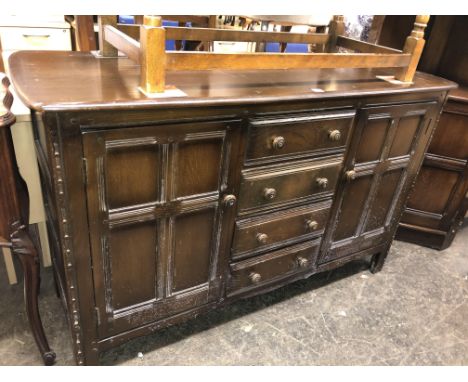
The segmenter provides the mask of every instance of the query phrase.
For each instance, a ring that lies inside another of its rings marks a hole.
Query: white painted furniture
[[[70,30],[70,25],[65,21],[63,16],[36,17],[4,16],[0,18],[0,34],[2,53],[6,74],[9,75],[8,64],[9,55],[18,50],[72,50]],[[30,196],[30,224],[37,224],[42,254],[43,267],[47,267],[51,265],[50,249],[46,226],[46,218],[43,203],[43,197],[39,177],[38,167],[35,152],[30,113],[28,109],[18,98],[12,85],[10,89],[14,96],[12,111],[16,117],[16,122],[11,128],[12,136],[19,169],[22,176],[27,183]],[[10,285],[18,282],[10,250],[5,248],[3,253]]]

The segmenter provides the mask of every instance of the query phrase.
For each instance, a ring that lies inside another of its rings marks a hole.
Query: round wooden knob
[[[270,200],[274,199],[276,196],[276,190],[273,188],[265,188],[263,192],[263,195],[265,199]]]
[[[228,207],[232,207],[235,203],[236,201],[236,197],[234,195],[230,194],[225,196],[224,195],[223,201],[224,205]]]
[[[298,262],[299,267],[304,268],[308,266],[309,262],[310,261],[306,258],[302,257],[298,257],[297,260],[297,264]]]
[[[307,223],[307,228],[311,231],[315,230],[317,229],[319,225],[317,221],[313,220],[307,220],[306,225]]]
[[[285,138],[281,136],[279,136],[274,138],[272,144],[273,148],[278,149],[282,149],[285,145]]]
[[[263,245],[267,243],[268,237],[268,235],[264,233],[258,233],[256,236],[257,241],[258,243]]]
[[[355,170],[348,170],[350,171],[346,171],[345,175],[347,180],[350,181],[355,179],[356,175],[356,174]]]
[[[328,179],[326,178],[317,178],[316,181],[318,186],[323,189],[326,189],[328,185]]]
[[[260,274],[255,272],[251,272],[249,276],[249,278],[253,284],[256,284],[260,282],[262,278]]]
[[[339,141],[341,138],[341,132],[338,130],[333,130],[329,132],[329,139],[332,141]]]

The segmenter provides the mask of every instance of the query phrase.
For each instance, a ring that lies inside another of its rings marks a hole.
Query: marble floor
[[[190,321],[129,342],[102,355],[101,363],[105,365],[468,365],[468,227],[463,227],[449,249],[440,252],[415,245],[395,241],[383,270],[372,276],[365,262],[356,262],[337,270],[317,275],[267,294],[238,302],[228,307],[202,315]],[[3,261],[0,261],[0,365],[41,365],[41,360],[29,330],[24,310],[22,285],[8,286]],[[40,305],[43,321],[50,345],[57,353],[57,365],[74,365],[71,341],[60,300],[55,297],[51,269],[44,269]]]

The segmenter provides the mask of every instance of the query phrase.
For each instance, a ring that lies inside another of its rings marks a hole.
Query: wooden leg
[[[388,253],[388,251],[386,251],[374,255],[371,260],[370,269],[371,273],[375,274],[381,271]]]
[[[13,228],[13,232],[11,236],[12,248],[12,253],[19,258],[23,269],[24,279],[24,290],[26,311],[33,335],[42,357],[45,365],[51,365],[55,362],[56,354],[50,350],[43,328],[38,307],[38,295],[40,283],[40,266],[38,253],[27,231],[27,227],[16,224]]]

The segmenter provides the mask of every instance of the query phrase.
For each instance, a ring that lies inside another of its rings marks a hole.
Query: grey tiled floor
[[[241,301],[223,309],[202,315],[190,321],[129,342],[102,355],[101,364],[109,365],[468,365],[468,226],[460,231],[451,247],[441,252],[406,243],[395,241],[383,270],[374,276],[367,269],[367,264],[358,262],[337,270],[314,276],[267,294]],[[23,307],[22,287],[7,285],[3,261],[0,261],[0,365],[40,365],[41,361],[29,331]],[[43,284],[40,302],[44,325],[52,348],[57,352],[57,365],[73,365],[71,341],[60,301],[55,296],[50,268],[43,271]]]

